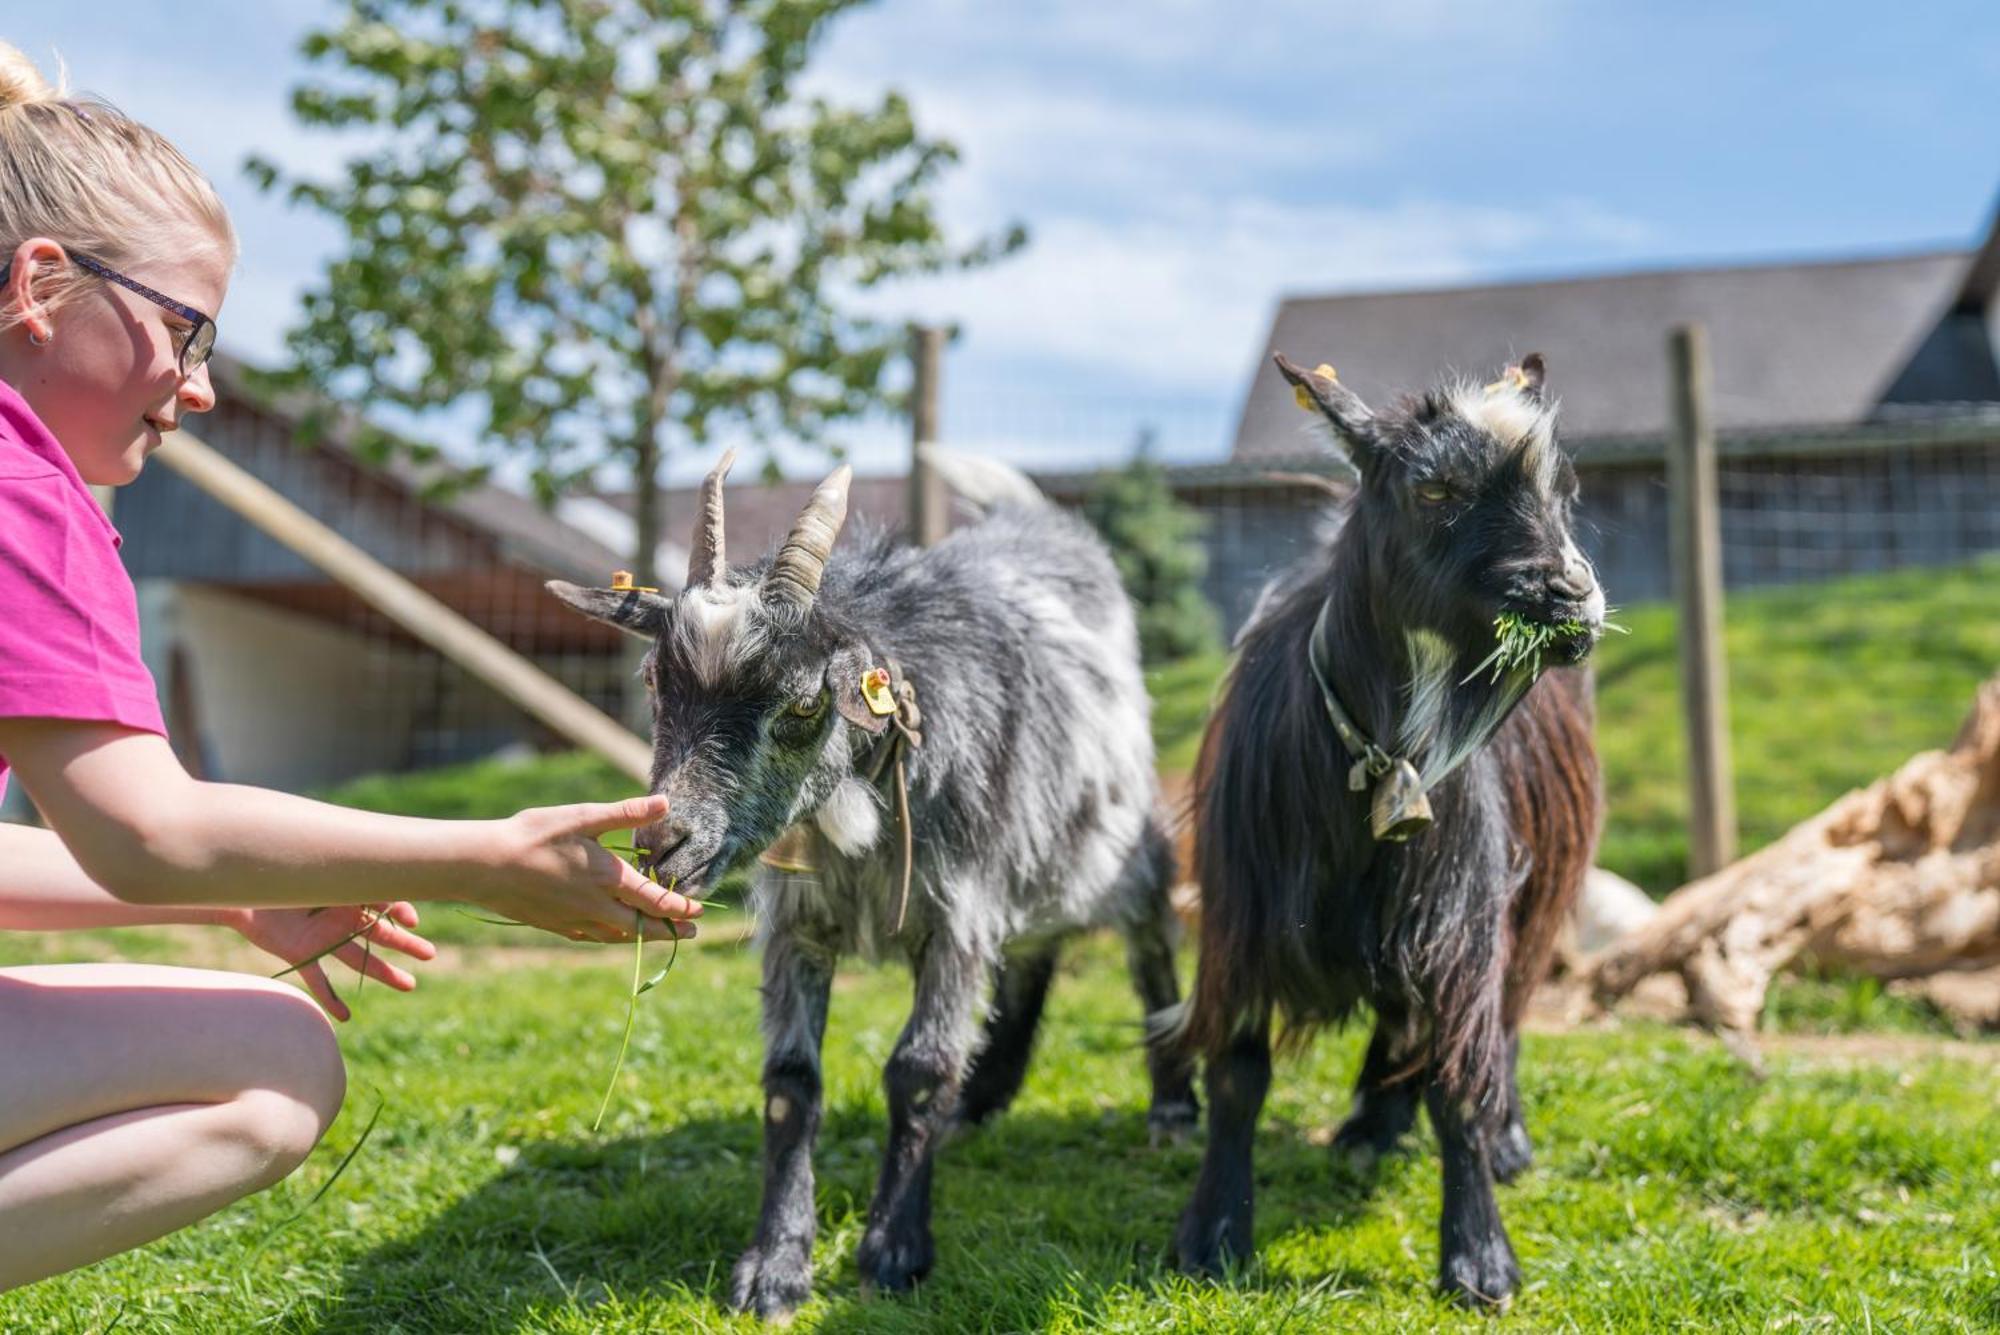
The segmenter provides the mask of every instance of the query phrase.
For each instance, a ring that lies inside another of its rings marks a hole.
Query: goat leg
[[[764,1073],[764,1190],[756,1240],[734,1266],[730,1297],[734,1308],[769,1319],[786,1317],[810,1296],[811,1251],[816,1229],[812,1153],[822,1111],[821,1053],[832,975],[830,957],[788,935],[772,938],[764,956],[763,1017],[766,1045]]]
[[[1469,1307],[1504,1307],[1520,1281],[1520,1272],[1494,1198],[1490,1156],[1491,1130],[1465,1100],[1433,1078],[1426,1091],[1428,1110],[1440,1141],[1442,1162],[1442,1205],[1440,1229],[1440,1286],[1444,1292]]]
[[[1493,1176],[1500,1183],[1511,1183],[1532,1164],[1533,1146],[1525,1126],[1524,1112],[1517,1077],[1519,1050],[1518,1034],[1509,1034],[1507,1050],[1505,1092],[1506,1112],[1490,1146]]]
[[[883,1073],[891,1124],[878,1183],[856,1259],[864,1284],[892,1291],[904,1291],[928,1273],[936,1259],[931,1229],[931,1172],[935,1150],[952,1117],[973,1042],[973,1024],[988,963],[939,935],[926,942],[919,959],[913,1013]]]
[[[1381,1010],[1355,1086],[1352,1109],[1335,1134],[1332,1149],[1363,1173],[1373,1168],[1380,1159],[1394,1152],[1414,1125],[1422,1083],[1421,1073],[1408,1070],[1418,1038],[1405,1015]]]
[[[1254,1131],[1272,1076],[1267,1014],[1245,1021],[1220,1055],[1209,1059],[1205,1080],[1210,1109],[1210,1130],[1197,1185],[1177,1229],[1175,1246],[1179,1265],[1188,1272],[1214,1275],[1231,1259],[1248,1259],[1252,1250],[1254,1195],[1252,1168]]]
[[[1180,992],[1173,957],[1178,925],[1169,900],[1175,870],[1171,843],[1155,823],[1150,825],[1128,873],[1138,879],[1143,915],[1124,930],[1128,967],[1147,1022],[1176,1013]],[[1151,1098],[1148,1115],[1149,1138],[1154,1145],[1189,1140],[1200,1118],[1193,1086],[1194,1062],[1182,1045],[1163,1035],[1148,1044],[1147,1061]]]
[[[1004,960],[996,971],[992,1011],[980,1049],[972,1059],[958,1103],[956,1122],[975,1126],[1008,1107],[1023,1082],[1059,953],[1058,944],[1051,942]]]

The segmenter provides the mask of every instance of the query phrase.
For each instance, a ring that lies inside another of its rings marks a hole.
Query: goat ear
[[[1524,357],[1518,366],[1521,390],[1527,397],[1539,401],[1543,398],[1546,370],[1545,362],[1542,354],[1535,352]]]
[[[650,639],[656,636],[664,624],[670,601],[656,594],[638,590],[617,590],[584,587],[558,580],[548,582],[545,587],[558,598],[588,617],[614,625],[635,635]]]
[[[837,711],[847,722],[875,736],[881,735],[889,727],[889,717],[876,714],[869,708],[862,689],[864,675],[876,666],[865,652],[851,647],[837,652],[829,662],[826,672],[825,683]]]
[[[1273,359],[1281,374],[1294,388],[1303,405],[1309,402],[1332,426],[1337,433],[1357,454],[1357,462],[1374,452],[1378,437],[1374,414],[1360,398],[1330,375],[1305,370],[1281,353],[1276,353]]]

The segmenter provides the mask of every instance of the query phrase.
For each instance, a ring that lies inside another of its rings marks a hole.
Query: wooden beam
[[[385,565],[184,429],[168,438],[155,455],[158,460],[223,505],[319,569],[415,637],[460,666],[566,739],[595,752],[642,784],[650,779],[652,753],[644,741],[479,627]]]
[[[1688,324],[1674,329],[1668,339],[1670,422],[1667,474],[1670,503],[1670,554],[1676,605],[1682,689],[1689,765],[1690,872],[1693,879],[1710,875],[1735,860],[1736,828],[1728,731],[1728,700],[1722,637],[1723,592],[1716,450],[1710,410],[1710,370],[1704,327]]]

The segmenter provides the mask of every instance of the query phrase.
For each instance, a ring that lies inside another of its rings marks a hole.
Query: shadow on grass
[[[757,1123],[742,1116],[691,1119],[668,1134],[591,1145],[552,1141],[524,1146],[498,1173],[437,1216],[421,1233],[380,1246],[348,1267],[314,1328],[334,1331],[543,1329],[560,1314],[566,1325],[704,1329],[727,1323],[729,1271],[753,1235],[762,1175]],[[1039,1328],[1059,1314],[1088,1317],[1118,1294],[1145,1297],[1190,1286],[1172,1270],[1169,1238],[1199,1163],[1199,1145],[1151,1148],[1137,1114],[1009,1116],[944,1148],[936,1177],[937,1269],[913,1295],[864,1298],[853,1263],[884,1134],[878,1109],[858,1105],[829,1110],[816,1159],[820,1245],[811,1323],[825,1332]],[[1376,1179],[1338,1165],[1294,1127],[1272,1123],[1258,1140],[1259,1243],[1298,1227],[1342,1226],[1365,1212]],[[1225,1282],[1284,1301],[1335,1280],[1334,1275],[1267,1272],[1254,1262]],[[1375,1278],[1348,1270],[1336,1275],[1345,1290],[1373,1287]],[[1393,1159],[1383,1174],[1422,1168]]]

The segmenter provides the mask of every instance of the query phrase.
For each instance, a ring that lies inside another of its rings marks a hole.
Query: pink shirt
[[[105,721],[166,735],[153,679],[141,659],[135,590],[117,552],[122,540],[86,487],[65,450],[13,388],[0,381],[0,716]],[[8,764],[0,755],[0,795],[5,793]]]

